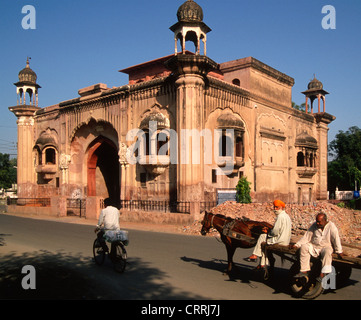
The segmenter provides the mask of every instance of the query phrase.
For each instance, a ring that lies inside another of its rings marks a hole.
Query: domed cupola
[[[309,110],[308,110],[310,106],[311,114],[314,114],[313,106],[313,102],[317,99],[318,103],[318,110],[317,114],[321,114],[321,100],[323,103],[323,113],[325,113],[325,96],[329,93],[323,89],[323,85],[321,81],[319,81],[314,75],[314,78],[309,82],[308,86],[308,90],[301,92],[306,96],[305,109],[305,110],[307,114]],[[309,99],[311,103],[309,107],[308,102]]]
[[[36,73],[30,68],[29,63],[29,56],[26,62],[26,67],[20,71],[18,75],[20,81],[14,84],[17,88],[18,101],[18,105],[38,106],[38,89],[42,87],[36,83],[37,79]],[[26,101],[27,94],[29,97],[29,102]]]
[[[207,38],[206,34],[212,30],[203,22],[203,10],[197,3],[192,0],[188,0],[180,6],[177,13],[178,22],[169,29],[174,32],[175,37],[175,54],[178,54],[178,40],[180,40],[182,54],[186,54],[186,42],[189,41],[193,42],[195,47],[195,54],[200,56],[201,46],[201,40],[204,45],[204,55],[206,55],[206,42]]]
[[[30,68],[29,63],[29,58],[27,58],[27,60],[26,67],[20,71],[18,75],[19,79],[19,82],[23,82],[23,83],[27,82],[32,84],[36,84],[37,76],[35,72]]]
[[[202,22],[203,20],[203,11],[201,7],[195,2],[193,0],[189,0],[182,4],[179,8],[177,13],[178,21],[180,22],[184,22],[195,21]]]
[[[322,90],[323,89],[323,85],[321,81],[319,81],[314,75],[314,79],[309,82],[308,87],[309,90],[314,89],[318,90]]]

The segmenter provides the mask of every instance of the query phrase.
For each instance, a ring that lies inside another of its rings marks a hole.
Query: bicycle
[[[107,254],[113,264],[114,270],[119,273],[123,273],[125,271],[127,258],[127,253],[125,247],[129,242],[127,232],[118,230],[119,231],[108,231],[104,233],[101,229],[99,232],[103,232],[105,240],[103,244],[104,244],[107,250],[105,250],[100,242],[98,237],[94,240],[93,247],[93,253],[94,259],[96,264],[100,266],[104,263]],[[106,243],[107,242],[111,243],[111,250],[109,253],[109,248]]]

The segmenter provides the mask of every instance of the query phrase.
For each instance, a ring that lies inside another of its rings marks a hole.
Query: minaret
[[[17,90],[18,97],[17,106],[9,107],[9,110],[14,113],[17,118],[18,134],[17,167],[17,174],[18,194],[19,198],[24,197],[34,197],[31,185],[36,184],[36,174],[34,168],[33,154],[34,138],[34,116],[36,111],[40,109],[38,106],[38,89],[41,87],[36,83],[37,77],[36,73],[29,67],[29,57],[25,68],[19,72],[19,82],[15,83]],[[29,97],[29,102],[26,98],[27,94]]]
[[[204,156],[203,152],[204,148],[202,144],[196,148],[193,143],[188,140],[185,144],[182,135],[183,130],[197,130],[199,133],[205,125],[204,114],[204,95],[206,79],[209,72],[218,68],[218,64],[204,55],[200,55],[200,40],[206,40],[205,35],[211,29],[203,23],[203,12],[201,7],[193,1],[188,0],[179,8],[177,13],[178,23],[169,29],[175,32],[175,39],[181,39],[182,45],[182,54],[177,54],[177,49],[175,56],[166,62],[166,67],[172,70],[177,89],[176,106],[176,128],[178,139],[177,185],[177,201],[190,201],[194,203],[204,200]],[[196,47],[196,54],[186,54],[185,49],[185,41],[192,40]],[[193,157],[197,152],[200,158],[198,162],[194,162]],[[189,155],[188,159],[183,158],[185,154]],[[184,149],[184,146],[188,150],[188,154]],[[194,208],[194,212],[197,212],[197,208]]]
[[[317,125],[316,129],[317,135],[318,147],[317,161],[316,165],[318,170],[316,188],[316,196],[318,200],[327,200],[327,178],[328,156],[328,132],[329,130],[328,125],[336,119],[333,115],[326,113],[325,96],[329,93],[323,89],[323,84],[314,75],[314,79],[309,82],[308,87],[308,91],[302,92],[306,97],[306,105],[305,110],[308,114],[308,98],[311,102],[310,107],[310,112],[314,117],[316,121]],[[318,104],[318,112],[315,113],[313,107],[313,103],[317,98]],[[321,112],[321,100],[323,103],[323,107]]]

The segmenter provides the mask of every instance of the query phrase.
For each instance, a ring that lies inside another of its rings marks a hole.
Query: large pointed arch
[[[110,198],[115,203],[119,203],[120,197],[120,177],[118,149],[116,145],[109,139],[100,135],[88,146],[87,167],[87,196],[101,196]],[[105,190],[97,190],[103,181],[108,195],[104,194]],[[100,172],[97,177],[97,171]],[[99,176],[101,176],[103,180]]]

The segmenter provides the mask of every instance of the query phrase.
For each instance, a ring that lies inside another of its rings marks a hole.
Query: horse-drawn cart
[[[288,246],[283,246],[278,244],[268,245],[263,242],[262,248],[269,260],[270,266],[263,270],[263,276],[264,280],[268,280],[273,274],[275,259],[274,254],[282,258],[280,259],[287,260],[292,263],[292,265],[289,271],[289,276],[288,280],[290,284],[291,290],[294,296],[306,299],[315,299],[326,289],[334,289],[338,288],[349,279],[353,268],[361,269],[361,258],[358,256],[352,256],[348,254],[355,248],[351,245],[343,244],[343,246],[345,253],[342,258],[335,254],[333,254],[333,272],[326,276],[322,281],[319,277],[322,268],[320,259],[311,258],[311,271],[304,277],[295,277],[300,272],[299,249]]]
[[[271,266],[261,269],[263,280],[268,280],[273,274],[275,259],[274,255],[281,257],[284,260],[290,261],[292,265],[289,271],[289,278],[288,278],[293,295],[307,299],[313,299],[320,295],[326,288],[333,289],[339,288],[342,283],[349,279],[353,268],[361,269],[361,249],[351,245],[343,244],[344,254],[341,260],[336,253],[333,256],[333,272],[324,278],[329,282],[320,281],[319,277],[322,269],[321,260],[311,258],[311,270],[306,277],[295,277],[300,271],[300,266],[298,250],[289,246],[284,246],[277,244],[270,245],[263,242],[262,246]],[[206,235],[212,229],[216,229],[219,233],[222,241],[225,245],[227,252],[228,266],[226,272],[231,273],[233,266],[233,256],[236,248],[251,248],[255,246],[258,238],[265,228],[270,230],[273,226],[265,222],[252,221],[248,219],[232,219],[220,214],[213,214],[205,211],[202,223],[201,235]],[[290,243],[295,242],[293,238]]]

